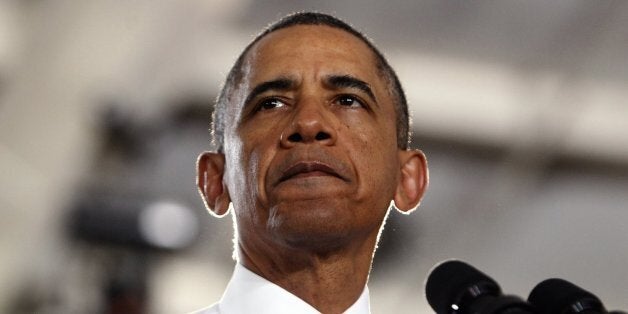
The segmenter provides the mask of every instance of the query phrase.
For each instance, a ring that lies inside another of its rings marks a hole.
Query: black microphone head
[[[582,313],[586,311],[603,313],[607,313],[602,303],[595,295],[565,280],[556,278],[552,278],[539,283],[530,293],[528,300],[537,310],[538,314],[577,313]]]
[[[426,282],[426,298],[431,307],[438,313],[456,313],[460,304],[463,303],[465,298],[476,297],[483,295],[490,295],[497,296],[501,294],[501,290],[497,283],[491,278],[473,267],[463,262],[456,260],[450,260],[437,265],[431,272]]]

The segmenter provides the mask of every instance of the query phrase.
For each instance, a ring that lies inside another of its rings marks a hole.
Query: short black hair
[[[220,93],[216,100],[213,116],[212,130],[213,140],[219,152],[223,152],[226,108],[236,87],[241,81],[244,75],[242,68],[247,55],[253,46],[267,35],[278,30],[299,25],[316,25],[327,26],[345,31],[359,39],[366,44],[375,55],[376,66],[387,82],[389,93],[393,100],[396,114],[397,147],[401,149],[407,149],[410,142],[410,122],[406,97],[398,77],[383,55],[366,36],[355,29],[345,22],[331,15],[314,12],[300,12],[289,15],[270,25],[265,29],[250,42],[239,56],[228,74]]]

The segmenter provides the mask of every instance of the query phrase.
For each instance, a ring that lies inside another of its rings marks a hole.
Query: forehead
[[[253,81],[259,81],[272,77],[281,75],[296,76],[303,75],[306,70],[315,75],[336,74],[351,74],[375,81],[368,83],[378,85],[382,83],[376,63],[375,54],[362,40],[344,30],[322,25],[297,25],[275,31],[269,34],[253,46],[246,58],[245,67],[246,76]]]

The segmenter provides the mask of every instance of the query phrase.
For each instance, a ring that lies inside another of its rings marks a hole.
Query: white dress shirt
[[[297,313],[316,314],[320,313],[313,307],[301,299],[287,291],[277,285],[254,273],[237,263],[232,277],[220,301],[211,306],[189,314],[248,314],[252,313],[259,314],[293,314]],[[368,289],[366,286],[356,302],[343,313],[347,314],[370,314],[369,294]]]

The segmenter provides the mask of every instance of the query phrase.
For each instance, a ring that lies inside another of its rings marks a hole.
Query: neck
[[[352,305],[359,297],[363,291],[367,282],[377,235],[375,235],[354,246],[338,248],[331,251],[314,251],[298,249],[281,250],[281,252],[274,251],[270,254],[260,254],[254,250],[250,250],[241,241],[238,245],[241,264],[250,270],[274,283],[308,303],[322,313],[342,313]]]

